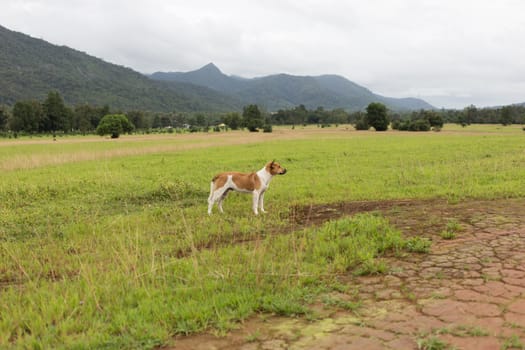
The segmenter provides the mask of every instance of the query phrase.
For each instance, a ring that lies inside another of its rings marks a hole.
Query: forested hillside
[[[209,88],[180,82],[165,83],[153,80],[129,68],[109,63],[79,51],[63,46],[53,45],[43,40],[33,38],[24,34],[12,31],[0,26],[0,103],[13,105],[16,101],[34,99],[40,100],[45,98],[49,91],[56,90],[62,95],[66,103],[70,105],[83,104],[108,105],[112,108],[128,110],[133,109],[161,111],[221,111],[238,110],[242,107],[238,101]]]

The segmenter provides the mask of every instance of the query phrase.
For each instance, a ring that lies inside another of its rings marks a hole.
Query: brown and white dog
[[[212,179],[210,187],[210,195],[208,199],[208,214],[211,214],[213,205],[218,201],[218,207],[221,213],[223,212],[222,204],[229,191],[235,191],[253,194],[252,210],[258,216],[258,207],[264,214],[264,194],[268,187],[271,180],[274,175],[285,175],[286,169],[280,166],[280,164],[274,161],[270,161],[262,169],[256,172],[249,173],[231,172],[226,172],[218,174]]]

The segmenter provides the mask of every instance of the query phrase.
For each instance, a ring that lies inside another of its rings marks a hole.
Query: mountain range
[[[68,105],[88,103],[94,105],[109,105],[112,109],[191,112],[200,111],[217,112],[241,110],[244,105],[257,104],[269,111],[294,107],[301,104],[312,110],[321,106],[327,109],[341,108],[351,111],[364,109],[370,102],[381,102],[393,110],[429,109],[434,107],[419,98],[392,98],[379,95],[339,75],[299,76],[280,74],[248,79],[224,74],[212,63],[194,71],[186,72],[157,72],[148,76],[126,67],[106,62],[89,54],[64,46],[58,46],[0,26],[0,103],[11,105],[20,100],[34,99],[43,100],[51,90],[58,90]]]
[[[156,72],[149,76],[153,79],[163,81],[188,83],[209,88],[221,93],[240,99],[243,104],[253,103],[264,106],[268,110],[272,111],[294,107],[302,104],[309,109],[314,109],[321,106],[327,109],[341,108],[352,111],[365,109],[370,102],[379,102],[383,103],[393,110],[431,109],[435,107],[420,99],[412,98],[394,98],[382,96],[374,93],[368,89],[338,75],[298,76],[283,74],[279,74],[249,79],[235,76],[228,76],[221,72],[219,68],[211,62],[198,70],[187,72]]]

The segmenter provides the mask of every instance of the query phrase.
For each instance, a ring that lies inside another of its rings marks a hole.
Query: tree
[[[184,127],[185,124],[187,124],[187,120],[186,116],[182,114],[174,113],[172,116],[173,126],[179,128]]]
[[[244,107],[243,110],[243,125],[251,132],[258,132],[258,129],[263,127],[264,123],[261,113],[257,105],[252,104]]]
[[[76,106],[73,113],[72,128],[79,131],[83,134],[86,134],[87,132],[95,129],[95,125],[92,124],[92,120],[96,118],[97,110],[93,107],[89,106],[88,104],[85,104]]]
[[[134,128],[133,124],[129,121],[125,115],[121,114],[110,114],[112,115],[107,115],[102,118],[96,130],[97,134],[101,136],[110,134],[112,138],[117,138],[124,132],[131,132]]]
[[[126,115],[129,121],[138,129],[147,129],[148,127],[145,116],[145,112],[137,110],[132,110],[134,111],[127,111]]]
[[[308,112],[306,108],[303,104],[301,104],[293,109],[293,119],[292,121],[294,125],[297,124],[304,124],[307,120]]]
[[[94,128],[95,127],[99,125],[101,119],[106,115],[110,114],[110,109],[108,105],[104,105],[103,107],[96,108],[96,113],[92,114],[91,122],[91,126],[92,124]]]
[[[362,131],[365,130],[365,131],[369,129],[370,127],[367,120],[366,115],[362,115],[356,121],[354,125],[355,129],[358,130]]]
[[[163,128],[172,127],[172,121],[169,115],[163,114],[160,117],[160,126]]]
[[[61,130],[66,131],[68,118],[69,113],[60,94],[56,91],[50,91],[46,99],[42,104],[44,113],[44,117],[42,121],[41,130],[45,132],[51,131],[54,135],[56,131]]]
[[[348,115],[348,119],[347,119],[349,123],[354,124],[360,120],[367,117],[366,116],[365,113],[361,111],[358,111],[351,113]]]
[[[13,110],[12,117],[9,122],[10,129],[16,132],[23,131],[30,133],[34,133],[38,132],[43,118],[43,114],[42,105],[37,101],[32,100],[28,101],[19,101],[15,103]]]
[[[194,118],[196,126],[198,126],[202,127],[207,126],[208,123],[207,123],[205,115],[202,113],[198,113],[196,114],[195,114]]]
[[[511,106],[506,106],[501,109],[501,114],[500,121],[503,126],[506,126],[512,124],[513,121],[512,108]]]
[[[6,106],[0,105],[0,129],[1,131],[5,130],[7,126],[8,117],[8,110]]]
[[[152,128],[157,129],[162,127],[161,118],[159,114],[155,114],[153,118],[152,124]]]
[[[466,107],[458,117],[458,123],[463,127],[465,127],[473,122],[477,120],[478,115],[478,111],[476,107],[477,106],[471,105],[467,107]]]
[[[377,102],[373,102],[368,105],[366,111],[366,117],[368,125],[372,126],[377,131],[384,131],[388,129],[389,119],[387,113],[387,109],[385,105]]]
[[[423,111],[424,118],[428,121],[431,127],[437,130],[442,128],[444,124],[443,119],[439,113],[435,111],[431,110],[427,110]]]
[[[230,129],[235,130],[239,129],[242,123],[242,119],[240,114],[236,112],[232,112],[227,114],[223,117],[223,121]]]

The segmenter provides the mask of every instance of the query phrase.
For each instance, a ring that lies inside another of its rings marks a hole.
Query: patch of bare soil
[[[422,255],[412,254],[403,257],[389,259],[390,273],[383,275],[360,277],[347,276],[342,282],[348,284],[352,296],[341,293],[335,296],[342,299],[353,297],[356,290],[363,306],[356,312],[328,309],[321,311],[322,319],[313,322],[302,319],[279,318],[268,315],[259,315],[241,325],[239,329],[223,337],[206,334],[175,338],[173,349],[241,349],[245,350],[294,349],[428,349],[439,345],[459,349],[500,349],[525,348],[525,198],[497,200],[471,200],[453,204],[440,200],[406,200],[340,203],[329,205],[295,208],[293,218],[296,225],[303,226],[319,224],[327,220],[362,212],[379,211],[406,235],[424,235],[433,241],[431,253]],[[448,241],[440,235],[454,222],[457,237]]]

